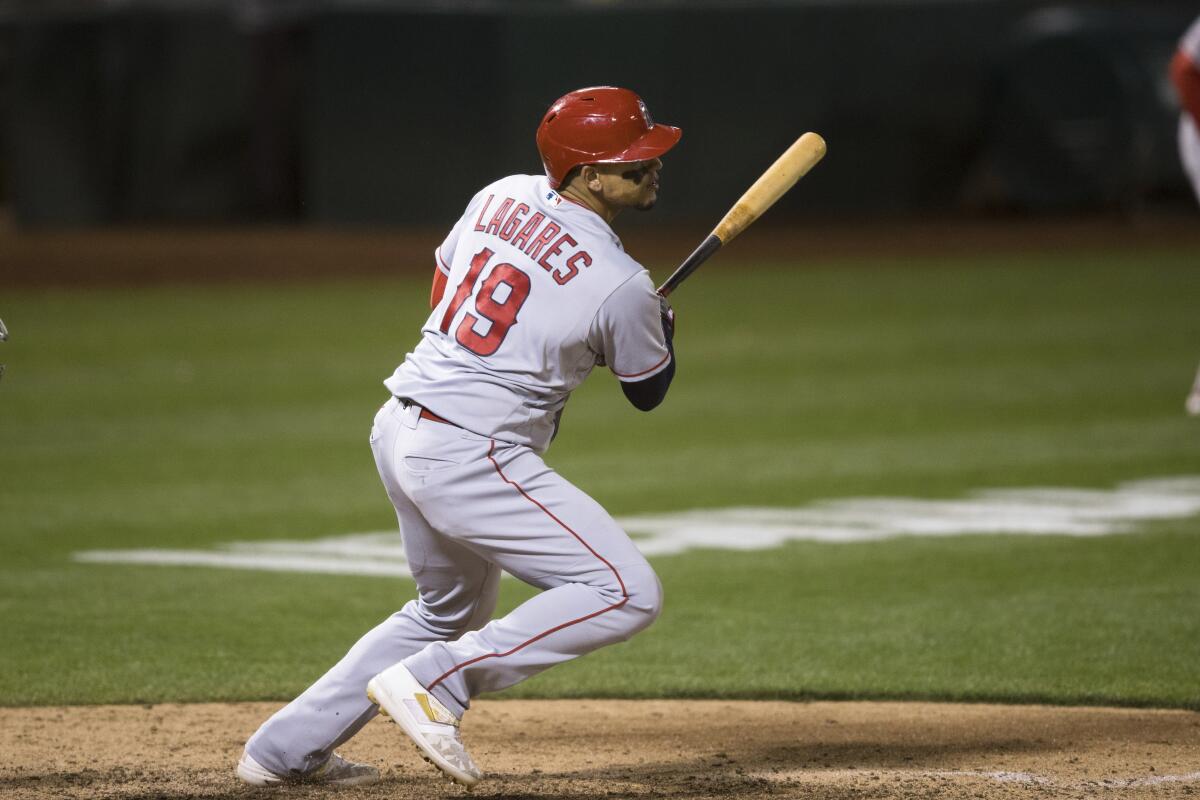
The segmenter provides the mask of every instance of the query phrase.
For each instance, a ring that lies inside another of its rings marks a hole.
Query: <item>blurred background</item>
[[[188,226],[447,227],[475,190],[502,174],[541,171],[532,136],[545,107],[567,90],[600,82],[631,86],[642,94],[656,118],[684,127],[685,138],[668,163],[670,189],[653,221],[710,225],[769,162],[803,130],[821,131],[830,143],[830,158],[771,214],[776,225],[802,215],[839,219],[1065,214],[1156,215],[1193,210],[1194,202],[1174,145],[1179,107],[1167,77],[1167,63],[1199,4],[1173,0],[1050,4],[1015,0],[777,0],[773,2],[631,2],[299,0],[154,0],[9,3],[0,9],[1,202],[10,225],[22,231],[107,226]]]

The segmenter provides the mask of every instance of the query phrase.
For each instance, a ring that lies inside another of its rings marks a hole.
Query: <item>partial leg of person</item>
[[[1190,392],[1185,403],[1185,408],[1190,415],[1196,416],[1200,416],[1200,370],[1198,370]]]
[[[1178,131],[1178,142],[1181,160],[1198,200],[1200,200],[1200,130],[1190,115],[1184,112],[1181,116]],[[1195,416],[1200,416],[1200,371],[1198,371],[1191,389],[1185,401],[1185,407],[1188,413]]]
[[[1180,117],[1178,128],[1178,147],[1181,161],[1198,201],[1200,201],[1200,129],[1188,113],[1182,113]]]
[[[246,744],[246,752],[263,767],[276,775],[300,778],[321,769],[335,749],[362,728],[379,710],[366,697],[366,684],[373,675],[425,647],[429,642],[454,638],[490,620],[497,598],[500,570],[464,546],[438,534],[397,485],[392,461],[404,419],[403,408],[394,400],[385,405],[377,417],[370,441],[385,488],[397,511],[407,557],[417,583],[418,597],[366,634],[350,650],[345,657],[290,704],[268,719]]]

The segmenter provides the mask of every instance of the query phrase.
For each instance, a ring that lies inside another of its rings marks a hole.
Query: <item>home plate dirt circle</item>
[[[472,792],[471,797],[544,798],[661,797],[684,798],[983,798],[1200,797],[1200,712],[928,703],[692,701],[490,701],[477,702],[464,723],[464,738],[489,777]],[[248,798],[275,791],[277,797],[424,798],[464,795],[419,759],[395,727],[378,718],[340,752],[348,757],[381,766],[385,780],[375,786],[338,790],[308,785],[261,791],[240,785],[232,771],[245,737],[280,704],[270,703],[0,708],[0,798]]]

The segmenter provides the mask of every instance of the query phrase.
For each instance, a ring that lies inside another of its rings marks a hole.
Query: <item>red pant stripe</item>
[[[539,502],[533,498],[517,483],[508,479],[493,456],[495,445],[494,439],[489,448],[488,457],[501,478],[573,536],[591,553],[611,570],[621,587],[622,599],[617,603],[584,616],[559,625],[535,636],[506,652],[485,654],[457,665],[440,676],[425,688],[432,690],[447,677],[464,668],[487,658],[502,657],[507,656],[555,632],[595,617],[607,612],[621,608],[628,602],[629,596],[624,583],[619,573],[612,564],[601,556],[577,533]]]

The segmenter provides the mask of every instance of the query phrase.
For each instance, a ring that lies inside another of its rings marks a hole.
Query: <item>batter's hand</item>
[[[666,297],[659,295],[660,307],[660,314],[664,335],[669,343],[673,340],[675,329],[675,313]]]

